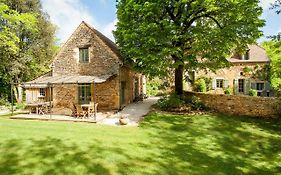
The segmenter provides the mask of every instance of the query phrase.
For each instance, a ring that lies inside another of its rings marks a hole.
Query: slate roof
[[[257,45],[248,45],[249,51],[249,59],[247,60],[241,60],[237,55],[230,58],[229,61],[232,63],[269,63],[270,61],[270,60],[266,53],[265,49]]]

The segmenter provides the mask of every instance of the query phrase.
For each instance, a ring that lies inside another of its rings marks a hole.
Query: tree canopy
[[[183,72],[207,68],[211,70],[227,66],[227,62],[226,58],[235,47],[240,51],[249,43],[254,43],[263,33],[258,29],[264,25],[264,21],[259,19],[263,9],[258,6],[258,0],[236,0],[234,1],[224,0],[125,0],[117,0],[117,17],[118,19],[117,28],[114,34],[118,45],[122,53],[125,57],[125,62],[132,63],[136,69],[153,76],[158,75],[165,76],[174,70],[175,78],[175,89],[178,94],[182,93]]]
[[[43,12],[40,1],[38,0],[0,0],[0,59],[1,63],[0,68],[0,97],[7,98],[7,94],[9,94],[10,84],[11,82],[18,83],[32,79],[46,71],[47,71],[49,65],[56,48],[54,40],[55,28],[51,23],[47,14]]]
[[[262,46],[266,49],[267,53],[271,59],[271,84],[273,88],[280,91],[281,89],[281,41],[277,41],[273,40],[271,41],[267,41],[262,44]]]

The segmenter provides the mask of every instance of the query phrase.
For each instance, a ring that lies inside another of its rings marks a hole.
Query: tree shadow
[[[109,142],[103,143],[103,139],[91,138],[91,140],[72,141],[62,138],[47,137],[43,139],[31,139],[27,140],[19,139],[10,139],[0,143],[0,174],[8,175],[15,174],[100,174],[104,175],[117,174],[172,174],[170,175],[194,174],[276,174],[280,172],[281,152],[281,127],[279,121],[273,120],[252,119],[240,117],[222,116],[178,116],[158,113],[154,113],[144,119],[140,126],[140,136],[136,136],[136,139],[131,139],[127,140],[117,139],[109,145],[104,145]],[[130,134],[125,134],[119,137],[129,136],[133,136]],[[276,125],[272,128],[269,126]]]
[[[162,155],[163,162],[159,166],[168,174],[275,174],[281,171],[281,166],[277,163],[281,161],[281,146],[280,142],[281,126],[279,120],[262,119],[217,115],[219,116],[185,116],[165,115],[156,113],[145,119],[141,126],[144,128],[154,128],[154,131],[150,132],[152,138],[158,138],[161,145]],[[142,145],[148,149],[152,146],[149,145]]]
[[[0,153],[1,157],[0,162],[0,174],[5,174],[9,175],[14,174],[102,174],[109,175],[110,173],[109,169],[102,162],[96,161],[93,157],[97,158],[102,153],[103,149],[97,145],[92,145],[91,149],[87,149],[83,150],[78,145],[74,143],[69,145],[65,144],[62,140],[48,137],[48,138],[41,140],[30,140],[29,144],[25,144],[20,140],[9,140],[4,143],[0,143]]]

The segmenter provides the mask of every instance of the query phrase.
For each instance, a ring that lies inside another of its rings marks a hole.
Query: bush
[[[257,91],[253,89],[250,89],[249,92],[249,96],[257,96]]]
[[[231,88],[229,87],[225,89],[224,92],[226,95],[231,95],[232,91],[231,93]]]
[[[207,90],[206,82],[205,82],[204,78],[200,78],[196,80],[194,86],[195,89],[194,90],[198,92],[206,92]]]
[[[175,94],[173,94],[169,96],[165,96],[161,98],[160,99],[157,103],[157,106],[162,110],[169,110],[169,109],[178,107],[183,104],[184,104],[184,101],[180,98],[181,97]]]
[[[0,106],[10,106],[10,103],[6,100],[8,99],[2,98],[0,98]]]
[[[206,109],[206,107],[201,101],[198,97],[194,96],[189,96],[184,98],[185,104],[189,104],[192,108],[192,109],[197,110],[202,110]]]
[[[167,89],[169,86],[168,82],[159,78],[156,78],[150,79],[148,77],[146,87],[146,91],[148,96],[161,96],[166,93]]]
[[[26,105],[25,103],[17,103],[16,105],[16,109],[25,109]]]
[[[211,90],[212,90],[212,78],[208,77],[202,77],[200,78],[204,79],[206,86],[206,90],[207,92]]]

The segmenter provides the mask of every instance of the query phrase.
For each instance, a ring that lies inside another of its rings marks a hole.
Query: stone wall
[[[97,87],[93,88],[92,89],[93,93],[92,97],[92,101],[96,101],[98,104],[98,110],[107,110],[109,111],[114,110],[118,110],[120,106],[119,103],[120,102],[119,95],[119,78],[118,76],[114,76],[110,78],[105,82],[94,85]],[[95,90],[96,88],[96,92]]]
[[[241,115],[261,117],[280,117],[281,115],[281,100],[276,98],[268,97],[262,97],[240,96],[231,95],[217,94],[210,94],[191,92],[185,92],[185,96],[189,96],[193,95],[197,97],[209,108],[214,110],[218,112],[235,115]]]
[[[62,84],[60,85],[55,85],[53,88],[53,100],[54,108],[62,108],[60,107],[68,108],[72,109],[73,107],[73,103],[77,103],[78,99],[78,85],[76,84]]]
[[[113,75],[118,73],[119,65],[120,60],[116,54],[98,37],[94,31],[85,24],[81,23],[80,25],[71,36],[55,58],[53,62],[53,75],[79,75],[96,76],[109,75]],[[79,63],[79,48],[84,48],[89,47],[89,63]]]

